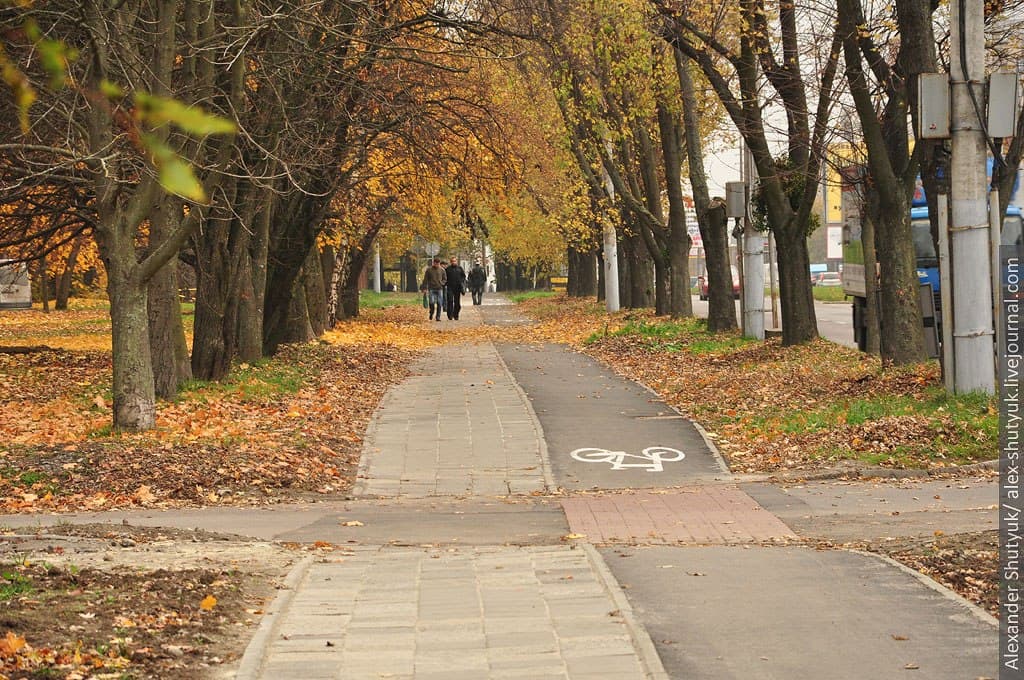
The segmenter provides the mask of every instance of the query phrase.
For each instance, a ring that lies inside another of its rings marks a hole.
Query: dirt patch
[[[0,678],[121,678],[187,680],[231,677],[268,603],[276,596],[278,586],[301,553],[277,545],[207,532],[119,525],[62,525],[22,534],[8,534],[0,546]]]

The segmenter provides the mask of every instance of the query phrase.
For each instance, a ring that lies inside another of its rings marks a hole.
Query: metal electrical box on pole
[[[1019,111],[1019,75],[1014,71],[1001,70],[990,74],[988,82],[987,123],[986,129],[989,137],[999,139],[1013,137],[1016,132],[1017,119]]]
[[[728,218],[743,218],[746,214],[746,183],[742,181],[726,182],[726,209]]]
[[[940,73],[926,73],[918,75],[918,91],[919,111],[917,136],[922,139],[948,139],[950,135],[950,84],[948,74]]]
[[[726,213],[727,219],[735,219],[735,226],[731,233],[736,242],[737,262],[737,268],[741,284],[744,278],[742,253],[743,245],[743,221],[747,214],[747,185],[745,181],[726,182]],[[741,293],[740,302],[740,312],[741,332],[745,333],[745,317],[743,313],[743,298]],[[744,160],[745,156],[741,156],[741,173]]]

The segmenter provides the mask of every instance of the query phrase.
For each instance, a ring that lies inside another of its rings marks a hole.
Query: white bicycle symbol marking
[[[683,452],[676,449],[660,446],[645,448],[641,454],[630,454],[623,451],[614,451],[598,448],[580,448],[571,452],[571,457],[577,461],[589,463],[611,463],[611,470],[620,470],[636,468],[645,469],[649,472],[660,472],[664,470],[663,462],[673,462],[682,460],[685,456]],[[626,458],[644,460],[649,462],[639,463],[634,462],[630,463],[625,462]]]

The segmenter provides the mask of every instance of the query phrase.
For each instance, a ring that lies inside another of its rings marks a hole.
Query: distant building
[[[15,263],[8,260],[0,260],[0,309],[22,309],[31,308],[31,283],[26,263]]]

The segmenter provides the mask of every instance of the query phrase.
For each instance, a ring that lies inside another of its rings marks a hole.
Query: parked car
[[[700,300],[708,300],[709,296],[707,276],[703,275],[698,277],[698,294]],[[733,294],[734,299],[740,299],[740,279],[737,267],[731,266]]]
[[[837,272],[823,272],[816,275],[813,281],[813,285],[827,287],[837,287],[842,285],[841,275]]]

